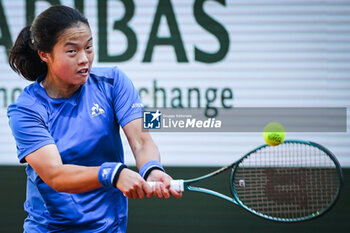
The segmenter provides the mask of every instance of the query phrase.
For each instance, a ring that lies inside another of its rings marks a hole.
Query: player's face
[[[47,64],[48,66],[48,76],[58,82],[64,85],[81,85],[85,83],[89,75],[94,57],[93,43],[90,28],[85,23],[79,23],[79,24],[67,29],[59,36],[58,41],[54,46],[52,52],[48,54]]]

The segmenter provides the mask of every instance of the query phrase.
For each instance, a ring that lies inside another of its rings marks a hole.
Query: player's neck
[[[49,96],[52,98],[68,98],[81,86],[79,85],[74,85],[65,83],[54,77],[48,73],[44,80],[43,80],[42,84],[48,95]]]

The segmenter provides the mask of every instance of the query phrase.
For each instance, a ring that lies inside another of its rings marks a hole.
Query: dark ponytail
[[[42,61],[38,54],[38,50],[37,49],[32,41],[31,37],[30,26],[25,26],[19,34],[15,43],[9,54],[9,64],[14,71],[21,75],[25,78],[30,81],[35,81],[38,76],[47,72],[47,67],[46,63]]]
[[[47,72],[47,64],[43,62],[38,54],[38,50],[45,52],[51,52],[54,46],[58,41],[59,36],[61,35],[63,31],[79,24],[79,23],[83,23],[89,26],[88,20],[78,11],[69,7],[61,5],[57,5],[49,8],[36,17],[31,26],[27,26],[20,32],[14,45],[10,51],[9,58],[9,64],[13,70],[21,75],[26,79],[30,81],[35,81],[39,75],[46,74]]]

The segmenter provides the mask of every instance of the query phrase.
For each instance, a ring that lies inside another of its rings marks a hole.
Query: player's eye
[[[66,52],[72,54],[76,52],[76,50],[69,50]]]

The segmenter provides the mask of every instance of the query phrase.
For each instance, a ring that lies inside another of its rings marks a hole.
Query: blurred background
[[[25,166],[19,164],[16,154],[16,146],[9,127],[6,112],[9,105],[14,102],[25,86],[30,84],[12,71],[7,62],[7,54],[21,29],[32,22],[35,16],[51,5],[62,4],[77,8],[88,18],[93,33],[95,50],[94,66],[118,66],[129,76],[138,90],[145,105],[152,108],[176,108],[201,107],[205,109],[245,107],[343,107],[349,109],[350,103],[350,0],[151,0],[145,1],[133,0],[0,0],[0,232],[21,232],[25,213],[23,209],[26,185]],[[317,220],[298,224],[281,224],[263,220],[221,200],[195,193],[185,193],[183,199],[157,200],[130,200],[128,232],[255,232],[331,232],[347,232],[349,225],[347,210],[350,206],[350,190],[348,181],[350,177],[350,140],[349,125],[341,132],[289,132],[286,127],[286,139],[300,139],[314,141],[325,146],[335,154],[343,167],[345,185],[340,200],[331,212]],[[214,170],[235,160],[257,146],[263,143],[262,130],[258,132],[210,132],[206,133],[152,132],[152,136],[159,147],[166,170],[175,178],[192,178]],[[223,175],[208,183],[208,187],[223,190],[229,179],[228,174]],[[135,168],[135,162],[124,136],[125,159],[128,165]]]

